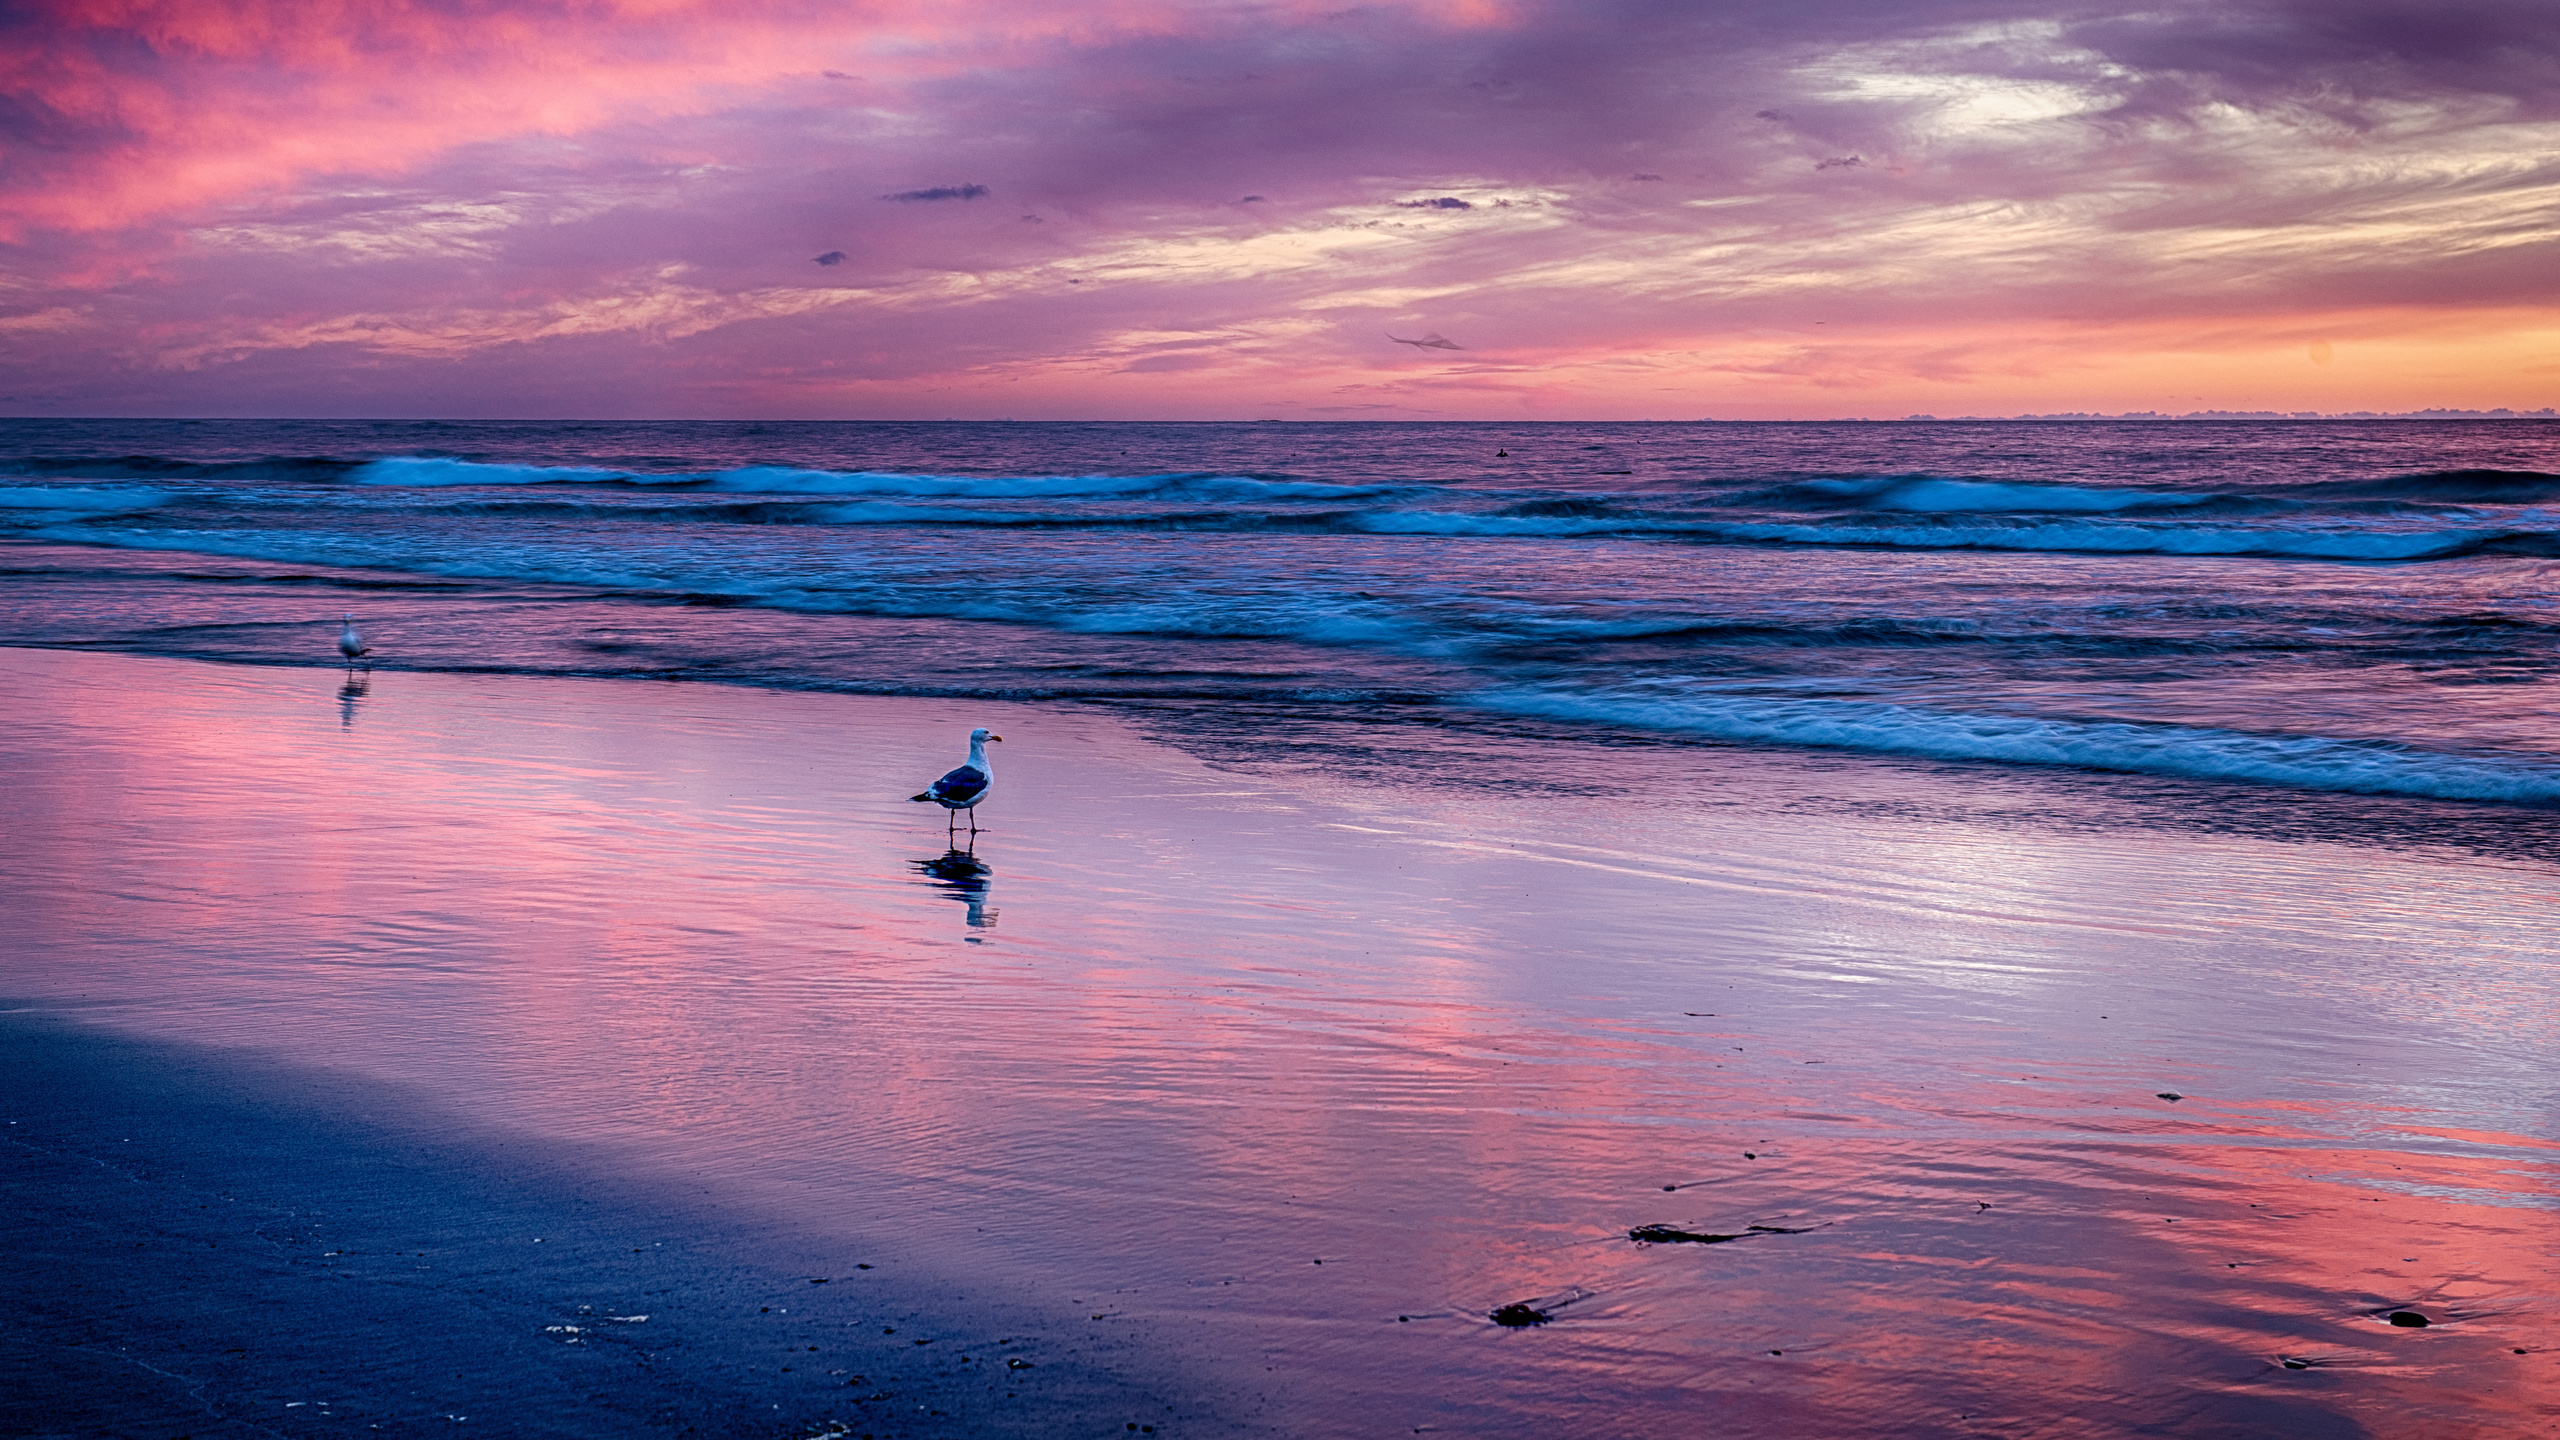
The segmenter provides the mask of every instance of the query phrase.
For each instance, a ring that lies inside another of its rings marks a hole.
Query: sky
[[[25,0],[0,10],[0,415],[925,419],[1760,419],[2087,411],[2529,409],[2560,403],[2560,7],[2547,0],[1432,0],[1373,4],[1159,0],[717,0]]]

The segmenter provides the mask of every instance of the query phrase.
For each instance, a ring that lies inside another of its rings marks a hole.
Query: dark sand
[[[1261,1434],[1250,1398],[1213,1405],[1110,1324],[971,1299],[936,1277],[854,1246],[812,1253],[701,1196],[658,1190],[602,1173],[611,1159],[553,1140],[469,1130],[393,1087],[336,1074],[303,1073],[14,1014],[1,1015],[0,1274],[0,1434],[48,1437],[386,1435],[1044,1436],[1154,1430],[1180,1420],[1183,1434]]]

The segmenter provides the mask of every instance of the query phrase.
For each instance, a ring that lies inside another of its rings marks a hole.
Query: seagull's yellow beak
[[[988,740],[996,742],[1001,742],[1004,738],[999,735],[989,735]]]

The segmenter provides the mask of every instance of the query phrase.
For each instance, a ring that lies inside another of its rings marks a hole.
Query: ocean
[[[338,615],[355,613],[384,668],[628,677],[861,693],[1072,701],[1142,708],[1205,743],[1275,754],[1335,725],[1538,731],[1564,745],[1656,740],[1879,754],[2346,794],[2536,807],[2560,800],[2548,690],[2560,628],[2560,423],[2525,421],[1652,424],[590,423],[20,421],[0,423],[1,642],[273,664],[329,664]]]

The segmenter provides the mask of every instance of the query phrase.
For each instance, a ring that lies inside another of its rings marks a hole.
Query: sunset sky
[[[860,418],[1802,418],[2120,410],[2535,408],[2560,402],[2560,11],[2548,0],[1426,0],[1371,4],[1110,0],[800,3],[796,0],[35,0],[0,17],[0,414]]]

